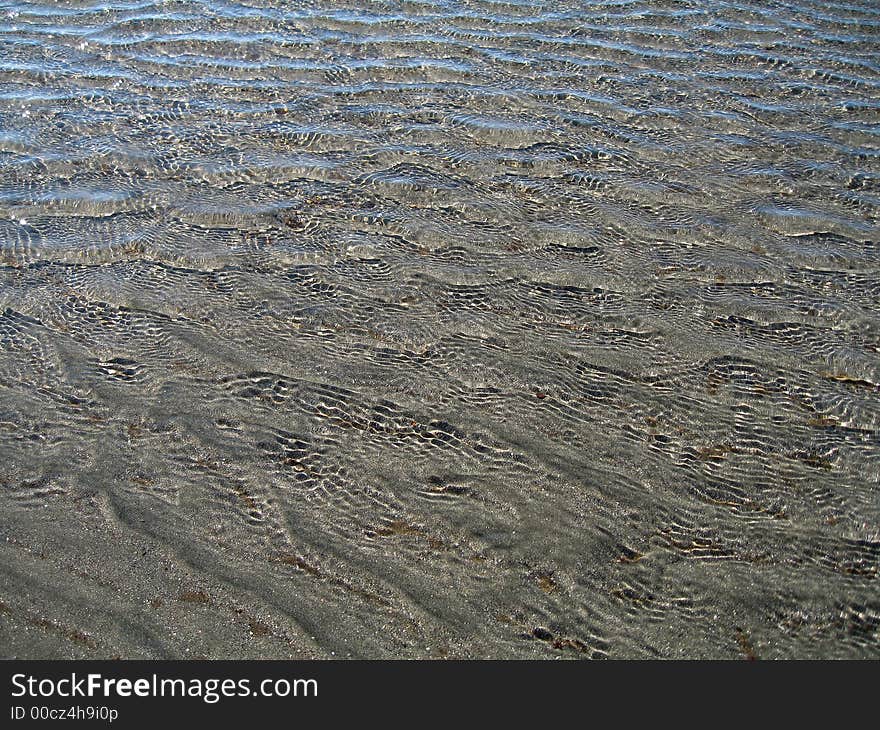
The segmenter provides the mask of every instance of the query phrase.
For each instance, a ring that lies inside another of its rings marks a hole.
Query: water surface
[[[170,2],[0,2],[0,655],[27,657],[880,657],[880,274],[877,226],[880,185],[880,9],[875,2],[672,1]]]

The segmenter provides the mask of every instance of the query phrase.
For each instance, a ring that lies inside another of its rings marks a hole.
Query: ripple
[[[873,2],[701,3],[694,0],[352,2],[252,0],[56,2],[0,2],[0,485],[8,556],[0,563],[0,605],[10,654],[31,657],[847,657],[878,657],[880,394],[880,160],[877,143],[880,11]]]

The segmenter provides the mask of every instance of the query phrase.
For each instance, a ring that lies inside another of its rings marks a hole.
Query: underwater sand
[[[0,2],[0,656],[28,658],[346,657],[621,658],[880,657],[880,6],[875,2],[518,1],[89,2]]]

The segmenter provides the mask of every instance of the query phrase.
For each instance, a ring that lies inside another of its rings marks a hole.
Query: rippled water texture
[[[880,7],[874,2],[519,1],[329,2],[93,2],[0,2],[0,655],[30,657],[880,657],[880,239],[876,229],[880,199]]]

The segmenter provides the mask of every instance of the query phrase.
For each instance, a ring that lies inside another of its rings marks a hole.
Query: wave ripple
[[[0,506],[0,654],[29,657],[880,657],[880,238],[880,8],[870,0],[773,2],[440,0],[351,2],[70,0],[0,2]]]

